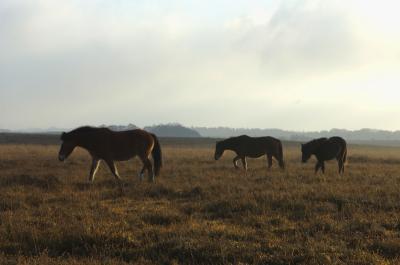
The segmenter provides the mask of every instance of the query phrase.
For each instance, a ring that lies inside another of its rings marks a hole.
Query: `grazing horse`
[[[121,180],[114,162],[117,161],[126,161],[138,155],[143,163],[143,167],[139,174],[141,180],[147,168],[149,176],[149,180],[154,181],[154,176],[158,176],[162,165],[162,155],[160,145],[158,139],[155,135],[140,129],[130,130],[118,132],[112,131],[107,128],[98,128],[86,126],[78,128],[67,133],[63,132],[61,136],[62,144],[59,153],[59,160],[64,161],[71,154],[75,147],[79,146],[87,150],[90,154],[92,158],[92,164],[90,172],[89,179],[92,183],[99,165],[100,161],[104,160],[117,180]],[[149,158],[150,154],[153,156],[154,164],[154,170],[151,162]]]
[[[313,140],[301,146],[302,156],[302,162],[306,163],[312,155],[316,155],[317,161],[315,168],[315,172],[316,174],[320,168],[324,174],[325,168],[324,161],[335,159],[338,161],[339,174],[344,174],[344,165],[346,161],[347,155],[347,146],[346,142],[343,138],[339,137],[332,137],[330,138],[321,138]]]
[[[283,154],[281,141],[275,138],[267,136],[268,137],[250,137],[246,135],[242,135],[237,137],[232,137],[225,140],[219,141],[216,143],[215,156],[215,160],[218,160],[223,154],[225,150],[230,150],[235,152],[236,156],[233,160],[234,167],[238,169],[237,161],[241,159],[244,169],[247,170],[247,164],[246,157],[257,158],[266,154],[268,163],[268,168],[271,168],[272,164],[272,158],[274,157],[279,163],[280,168],[284,168]]]

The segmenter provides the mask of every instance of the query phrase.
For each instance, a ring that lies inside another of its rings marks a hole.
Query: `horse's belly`
[[[263,155],[265,155],[265,152],[252,152],[254,153],[249,153],[245,155],[248,157],[253,158],[257,158]]]
[[[113,159],[113,160],[118,161],[126,161],[131,159],[136,156],[134,155],[136,154],[114,154]]]
[[[323,156],[324,160],[332,160],[337,158],[340,152],[340,149],[335,147],[330,147],[330,148],[326,150],[325,154]]]
[[[325,161],[336,159],[338,154],[336,153],[332,153],[330,154],[325,154],[322,156]]]
[[[114,148],[108,153],[108,157],[115,161],[124,161],[128,160],[132,158],[136,155],[136,152],[131,152],[133,151],[126,148],[122,148],[118,149],[119,148]]]

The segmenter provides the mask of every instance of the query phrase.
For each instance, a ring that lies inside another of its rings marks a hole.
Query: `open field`
[[[290,144],[284,148],[287,167],[285,171],[280,171],[275,163],[271,171],[265,170],[266,159],[249,160],[249,172],[234,170],[231,162],[232,154],[226,153],[221,161],[213,161],[213,147],[210,142],[176,143],[170,141],[163,144],[164,164],[162,174],[154,184],[138,180],[137,173],[142,165],[136,160],[117,164],[125,187],[121,190],[103,163],[93,184],[87,184],[90,157],[78,148],[64,164],[57,161],[58,145],[0,145],[0,264],[251,264],[400,264],[400,148],[349,146],[349,162],[344,176],[338,176],[336,162],[327,163],[327,174],[313,175],[314,161],[301,165],[298,145]]]

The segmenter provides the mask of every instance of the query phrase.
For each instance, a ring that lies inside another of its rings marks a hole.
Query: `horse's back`
[[[268,136],[258,137],[253,137],[246,135],[241,135],[239,136],[231,138],[238,144],[252,145],[253,144],[264,144],[274,142],[278,139]]]
[[[263,137],[258,137],[262,142],[275,144],[280,143],[282,142],[278,139],[271,136],[265,136]]]
[[[148,132],[144,130],[140,129],[132,129],[134,130],[129,130],[117,132],[116,133],[115,131],[116,135],[123,135],[126,137],[134,138],[145,139],[150,139],[152,138],[151,133]]]
[[[130,130],[118,132],[115,133],[114,138],[118,141],[119,141],[123,144],[133,145],[135,147],[154,145],[154,139],[152,135],[148,132],[144,130],[140,129],[133,129],[135,130]]]
[[[339,145],[343,147],[346,147],[347,144],[345,140],[341,137],[337,136],[332,136],[334,137],[331,137],[327,140],[329,141],[333,144],[335,144]]]
[[[279,153],[281,146],[280,140],[270,136],[256,137],[252,137],[245,135],[240,136],[236,137],[236,144],[240,153],[247,156],[254,157],[258,157],[267,153],[273,153],[271,154]]]

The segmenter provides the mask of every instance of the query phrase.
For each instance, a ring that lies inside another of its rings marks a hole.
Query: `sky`
[[[336,128],[353,129],[370,128],[400,131],[400,28],[400,1],[348,0],[253,0],[173,0],[169,1],[105,0],[82,1],[78,0],[1,0],[0,5],[0,129],[52,128],[72,128],[83,125],[120,124],[132,123],[142,127],[148,125],[175,122],[188,126],[220,126],[254,128],[277,128],[289,130],[308,131]]]

